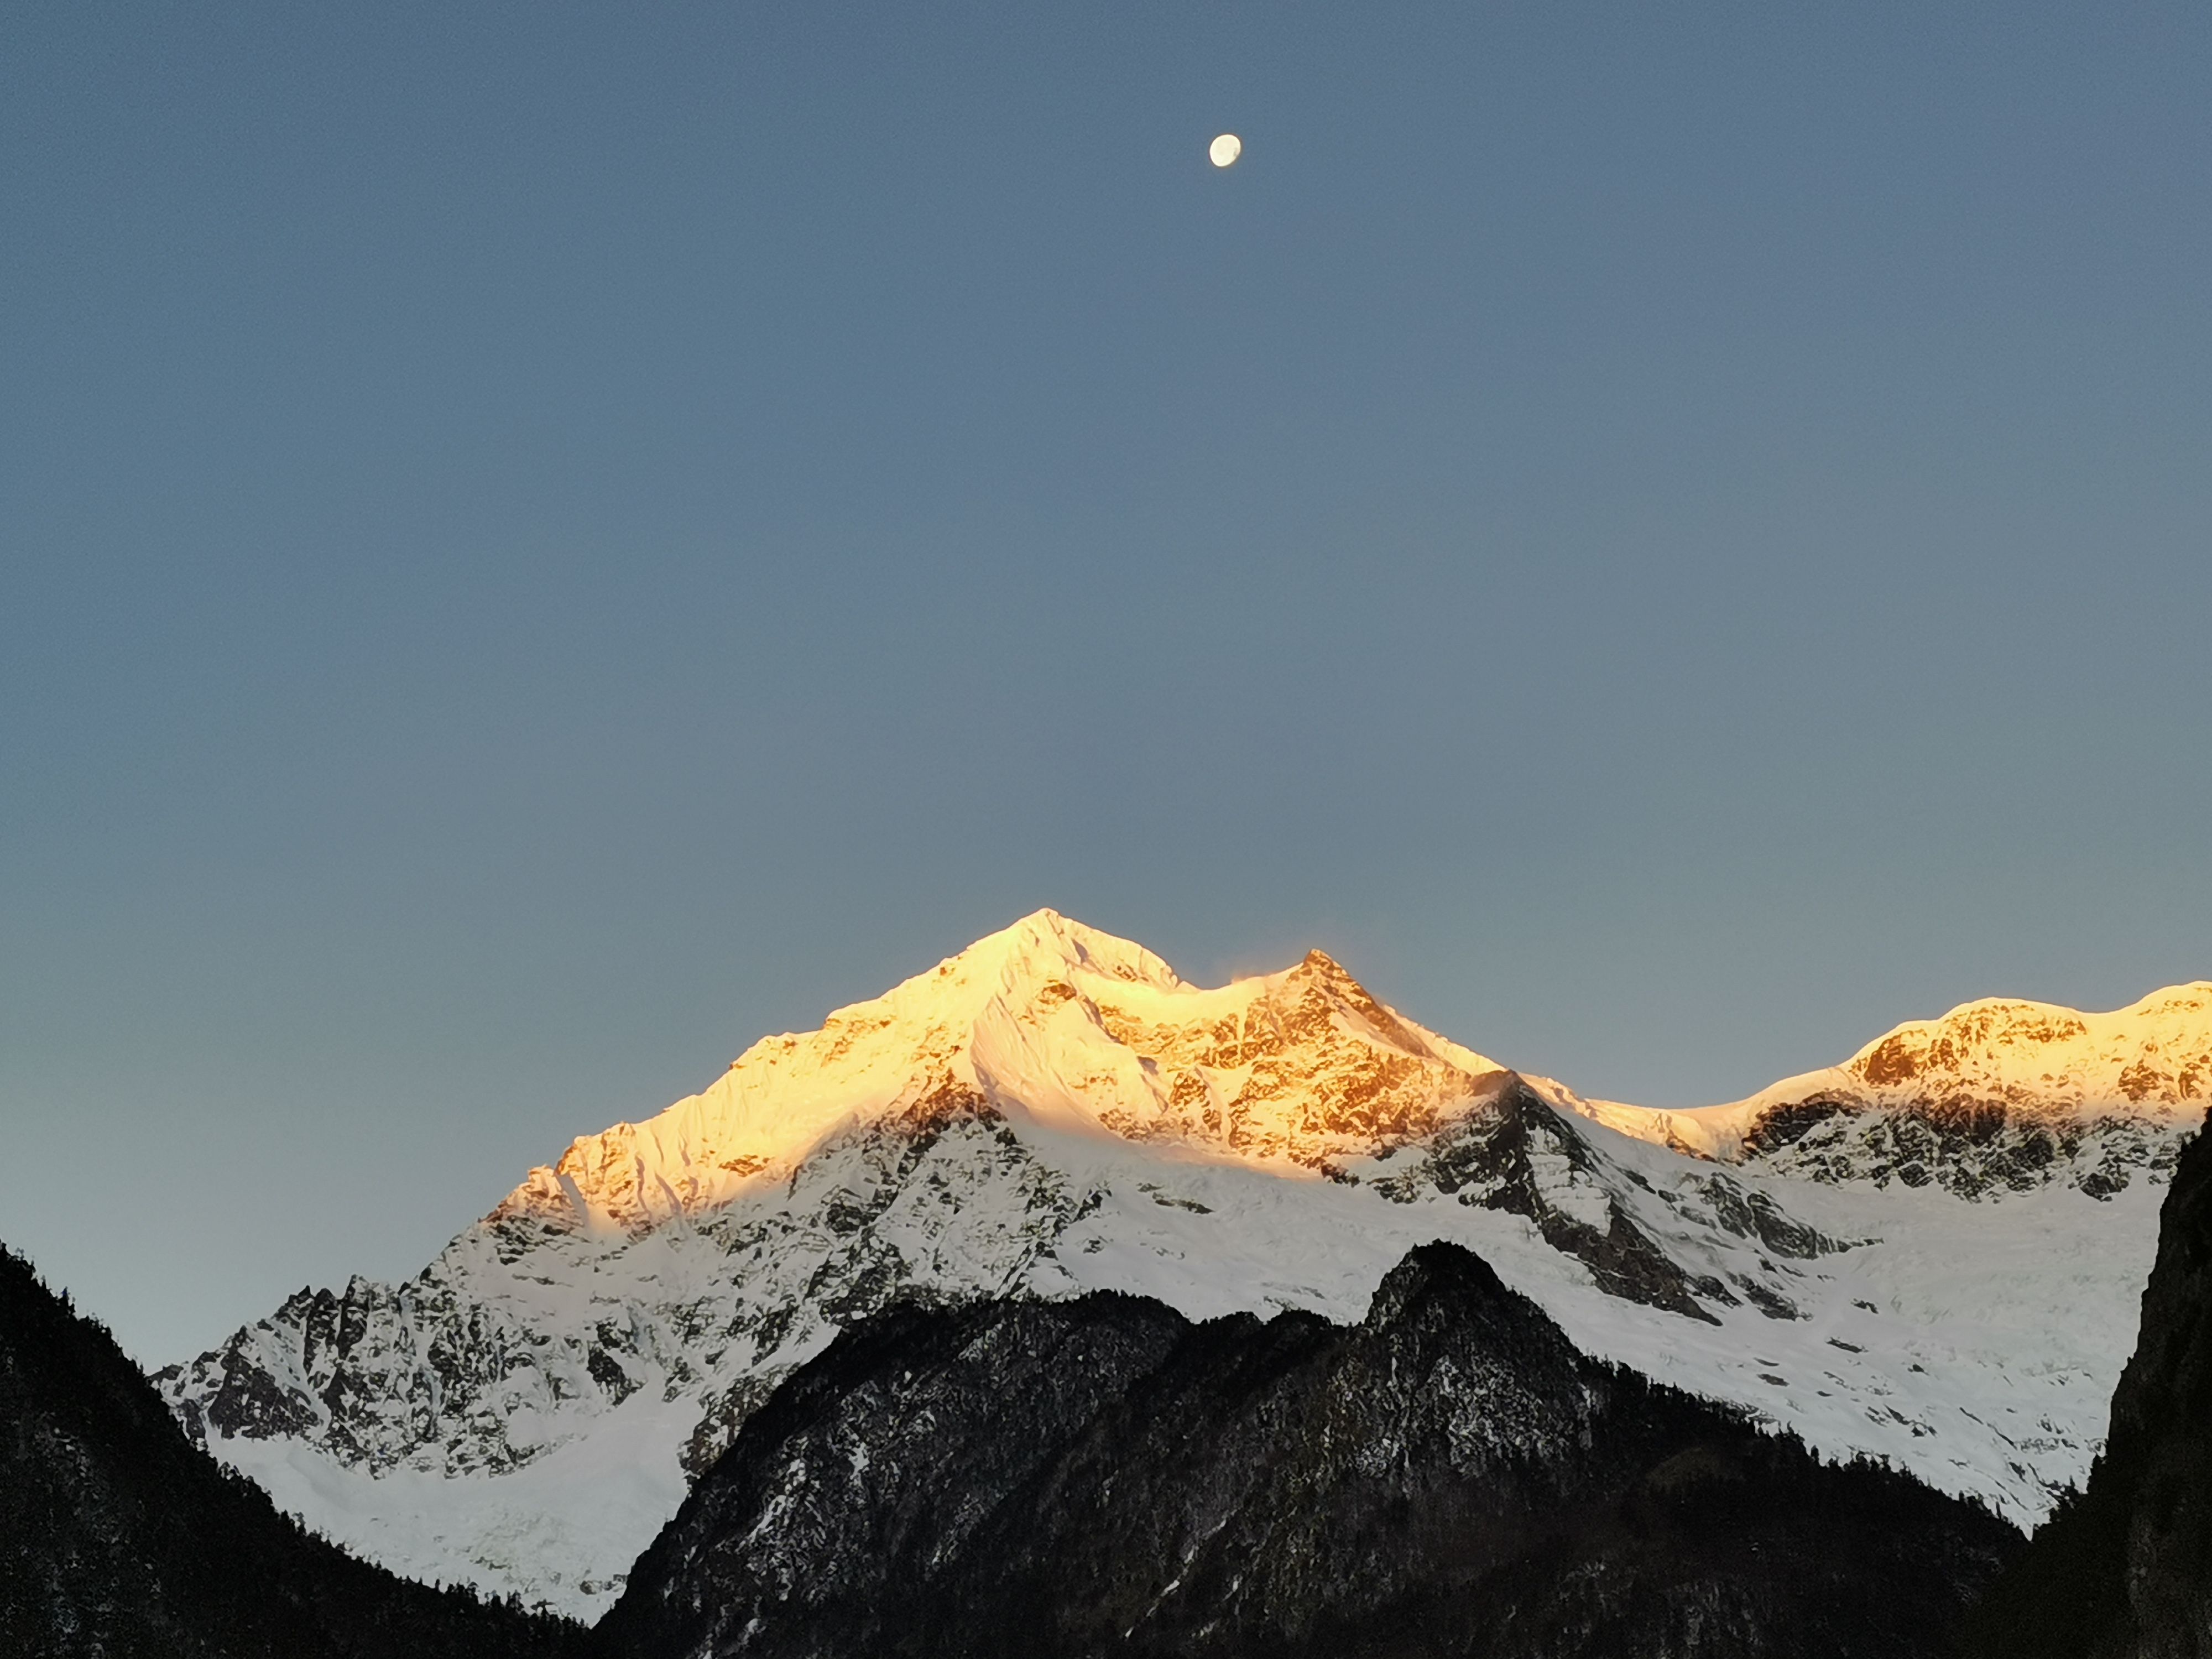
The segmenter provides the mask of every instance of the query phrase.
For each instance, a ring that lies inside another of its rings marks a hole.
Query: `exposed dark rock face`
[[[1768,1196],[1712,1168],[1657,1188],[1638,1174],[1607,1164],[1578,1121],[1547,1102],[1516,1073],[1496,1073],[1491,1093],[1419,1147],[1401,1170],[1369,1180],[1374,1189],[1396,1202],[1412,1203],[1433,1192],[1467,1206],[1522,1215],[1556,1252],[1579,1261],[1606,1293],[1709,1323],[1718,1323],[1705,1303],[1735,1305],[1746,1300],[1773,1317],[1796,1318],[1798,1311],[1774,1285],[1788,1280],[1766,1262],[1765,1280],[1736,1274],[1736,1291],[1715,1275],[1686,1267],[1631,1212],[1629,1187],[1641,1188],[1674,1223],[1678,1249],[1684,1243],[1682,1224],[1757,1242],[1777,1255],[1806,1260],[1850,1247],[1784,1215]],[[1693,1261],[1700,1253],[1693,1243],[1683,1255]]]
[[[38,1281],[25,1261],[0,1248],[0,1652],[28,1659],[493,1659],[526,1655],[556,1659],[580,1650],[580,1627],[392,1577],[309,1534],[275,1510],[266,1495],[189,1444],[156,1391],[101,1328],[78,1316]]]
[[[1587,1170],[1594,1161],[1586,1142],[1555,1110],[1515,1076],[1486,1109],[1470,1114],[1439,1136],[1420,1171],[1438,1190],[1457,1195],[1462,1202],[1522,1215],[1534,1222],[1548,1245],[1588,1266],[1597,1284],[1608,1293],[1708,1322],[1718,1322],[1692,1295],[1692,1289],[1733,1302],[1717,1283],[1696,1283],[1609,1199],[1605,1227],[1560,1211],[1536,1176],[1535,1158],[1547,1155],[1571,1167]]]
[[[2189,1659],[2212,1654],[2212,1141],[2201,1133],[2183,1151],[2161,1212],[2158,1255],[2144,1294],[2138,1346],[2115,1391],[2109,1437],[2083,1494],[2064,1504],[1990,1593],[1972,1623],[1970,1652],[2025,1659]]]
[[[1160,1304],[1121,1296],[889,1312],[848,1331],[763,1405],[631,1573],[626,1595],[593,1634],[606,1657],[993,1656],[1607,1656],[1611,1659],[1930,1655],[2021,1540],[1984,1511],[1875,1467],[1834,1467],[1712,1405],[1582,1357],[1542,1313],[1462,1249],[1432,1244],[1410,1253],[1354,1328],[1298,1315],[1190,1323]]]
[[[2177,1137],[2161,1122],[2134,1119],[2124,1113],[2079,1114],[1958,1093],[1878,1103],[1817,1096],[1771,1108],[1745,1132],[1742,1152],[1747,1164],[1798,1179],[1941,1188],[1962,1199],[1977,1200],[2070,1183],[2094,1199],[2107,1200],[2128,1187],[2136,1175],[2163,1176],[2172,1166]]]

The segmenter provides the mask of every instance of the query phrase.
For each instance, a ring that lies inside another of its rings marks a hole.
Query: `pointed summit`
[[[1374,1156],[1436,1129],[1486,1091],[1501,1066],[1399,1018],[1323,951],[1314,951],[1292,969],[1209,990],[1188,984],[1152,951],[1045,908],[1029,915],[872,1000],[834,1011],[816,1031],[763,1038],[705,1090],[650,1119],[577,1139],[555,1166],[537,1169],[493,1213],[629,1233],[718,1208],[756,1182],[775,1178],[842,1126],[951,1109],[1006,1115],[1061,1130],[1178,1144],[1203,1155],[1320,1169],[1336,1158]]]

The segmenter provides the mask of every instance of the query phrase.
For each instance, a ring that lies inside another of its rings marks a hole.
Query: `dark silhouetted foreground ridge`
[[[559,1659],[581,1650],[580,1628],[455,1591],[408,1582],[349,1556],[277,1511],[265,1494],[189,1443],[153,1387],[100,1327],[78,1316],[40,1282],[24,1260],[0,1247],[0,1652],[11,1659]]]
[[[633,1571],[624,1595],[593,1635],[607,1659],[1091,1656],[1606,1656],[1607,1659],[1897,1659],[1944,1652],[1961,1614],[2022,1542],[1986,1511],[1874,1466],[1826,1466],[1793,1439],[1766,1435],[1727,1410],[1581,1356],[1547,1316],[1460,1247],[1416,1249],[1385,1279],[1364,1322],[1343,1328],[1302,1313],[1193,1324],[1162,1304],[1121,1295],[889,1311],[848,1330],[762,1407]]]
[[[2114,1393],[2110,1436],[2083,1493],[2062,1507],[1990,1594],[1974,1621],[1970,1651],[1993,1659],[2193,1659],[2212,1653],[2212,1144],[2202,1133],[2184,1150],[2161,1211],[2158,1255],[2145,1291],[2137,1347]]]

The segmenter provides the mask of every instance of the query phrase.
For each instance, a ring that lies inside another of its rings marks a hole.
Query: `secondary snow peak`
[[[2162,1175],[2212,1099],[2212,981],[2167,987],[2118,1011],[2094,1012],[2015,999],[1981,999],[1932,1020],[1905,1022],[1868,1044],[1841,1065],[1790,1078],[1734,1104],[1670,1112],[1559,1097],[1575,1109],[1626,1133],[1698,1156],[1820,1179],[1942,1187],[1963,1198],[1999,1197],[2059,1184],[2109,1200],[2144,1168]]]

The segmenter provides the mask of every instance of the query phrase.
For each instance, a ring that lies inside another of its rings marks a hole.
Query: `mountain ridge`
[[[1815,1659],[1934,1655],[1965,1606],[2022,1541],[1987,1512],[1887,1470],[1823,1464],[1792,1439],[1760,1435],[1740,1415],[1590,1360],[1473,1253],[1441,1243],[1416,1248],[1385,1274],[1361,1319],[1342,1325],[1296,1312],[1191,1323],[1158,1301],[1103,1291],[1066,1301],[888,1310],[851,1328],[780,1388],[637,1564],[630,1587],[593,1636],[608,1659],[687,1653],[729,1659],[915,1655],[1303,1655],[1613,1654],[1628,1659],[1744,1659],[1784,1651]]]
[[[1902,1112],[1928,1131],[1922,1142],[2002,1143],[2002,1156],[1958,1161],[1954,1186],[1965,1195],[2033,1185],[2049,1167],[2072,1159],[2092,1133],[2124,1133],[2132,1125],[2168,1129],[2199,1116],[2212,1097],[2212,981],[2165,987],[2118,1009],[2098,1013],[2018,999],[1984,998],[1961,1004],[1935,1020],[1906,1021],[1866,1044],[1843,1064],[1782,1079],[1741,1101],[1699,1109],[1649,1109],[1616,1102],[1574,1100],[1575,1109],[1612,1127],[1695,1156],[1728,1162],[1760,1161],[1778,1170],[1829,1163],[1871,1177],[1915,1180],[1911,1146],[1883,1148],[1860,1143],[1856,1167],[1851,1163],[1852,1121],[1878,1111]],[[2125,1177],[2101,1164],[2079,1177],[2092,1197],[2118,1189]]]
[[[405,1284],[307,1291],[160,1381],[179,1419],[211,1449],[359,1547],[424,1576],[477,1578],[587,1613],[610,1603],[633,1556],[773,1388],[848,1326],[898,1299],[926,1304],[1116,1289],[1158,1297],[1192,1317],[1292,1309],[1352,1320],[1404,1250],[1439,1237],[1478,1249],[1590,1351],[1791,1426],[1832,1455],[1878,1455],[2028,1522],[2086,1472],[2130,1334],[2118,1324],[2148,1267],[2157,1188],[2187,1127],[2185,1112],[2123,1109],[2057,1128],[2033,1111],[1950,1121],[1899,1098],[1781,1102],[1810,1121],[1788,1144],[1729,1158],[1674,1145],[1664,1123],[1514,1072],[1389,1009],[1326,954],[1218,988],[1192,986],[1144,947],[1041,911],[805,1032],[762,1038],[705,1089],[647,1120],[579,1138]],[[2025,1288],[2009,1265],[2030,1254],[2055,1266]]]
[[[623,1123],[574,1140],[556,1164],[536,1169],[491,1212],[629,1229],[719,1206],[754,1178],[785,1167],[841,1121],[899,1109],[916,1088],[971,1091],[997,1108],[1028,1112],[1055,1127],[1098,1128],[1126,1139],[1166,1140],[1320,1169],[1335,1154],[1376,1152],[1437,1128],[1477,1080],[1507,1069],[1386,1009],[1324,951],[1312,951],[1293,968],[1208,990],[1186,982],[1152,951],[1041,909],[872,1000],[832,1011],[817,1030],[761,1038],[711,1085],[641,1124]],[[1301,1036],[1336,1050],[1318,1057],[1318,1070],[1346,1054],[1322,1029],[1333,1017],[1364,1028],[1358,1035],[1388,1056],[1352,1068],[1340,1095],[1297,1117],[1267,1109],[1284,1101],[1277,1054]],[[1057,1051],[1074,1046],[1051,1028],[1070,1015],[1110,1041],[1084,1058],[1080,1091],[1065,1087]]]

